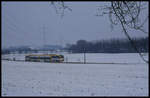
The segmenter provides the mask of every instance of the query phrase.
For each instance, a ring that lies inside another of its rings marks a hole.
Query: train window
[[[37,59],[39,58],[35,56],[33,56],[29,58],[33,59]]]
[[[52,56],[52,58],[59,58],[59,56]]]

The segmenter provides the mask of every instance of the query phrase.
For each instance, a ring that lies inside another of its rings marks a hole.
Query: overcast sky
[[[65,16],[61,19],[60,15],[56,14],[55,10],[53,6],[51,6],[50,2],[2,2],[2,47],[25,45],[38,46],[43,45],[44,41],[43,39],[44,31],[43,27],[45,26],[45,39],[46,43],[44,44],[53,45],[66,45],[64,44],[69,43],[71,44],[76,42],[77,40],[82,39],[89,41],[105,39],[116,38],[126,38],[124,34],[123,34],[120,26],[115,27],[111,31],[110,24],[110,23],[107,15],[102,17],[99,17],[95,16],[97,11],[97,6],[102,5],[109,3],[108,1],[107,3],[101,2],[66,2],[66,3],[72,10],[73,11],[65,10]],[[149,35],[147,34],[141,33],[136,31],[131,34],[132,37],[144,37]],[[148,30],[148,27],[147,26],[144,28]],[[147,16],[148,13],[143,14]]]

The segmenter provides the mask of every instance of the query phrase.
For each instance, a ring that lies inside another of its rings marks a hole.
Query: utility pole
[[[45,25],[43,25],[43,49],[46,45],[46,41],[45,34]],[[46,52],[45,48],[44,50],[43,50],[45,54]]]
[[[45,46],[45,25],[43,25],[43,46]]]
[[[86,64],[86,51],[84,46],[84,64]]]

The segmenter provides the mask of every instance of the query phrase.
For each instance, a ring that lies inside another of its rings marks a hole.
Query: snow
[[[86,53],[86,61],[89,62],[104,63],[144,63],[144,62],[141,58],[138,53],[120,53],[116,54],[102,53]],[[72,54],[64,53],[53,53],[56,54],[60,54],[64,55],[65,62],[84,62],[84,54],[82,53],[76,53]],[[8,54],[10,55],[5,55],[1,57],[4,58],[9,58],[13,60],[14,57],[17,60],[25,60],[25,55],[29,55],[27,54]],[[148,59],[148,54],[146,54],[145,57],[145,59]],[[38,53],[36,54],[40,54],[42,53]]]
[[[138,54],[87,54],[87,61],[94,62],[94,61],[99,62],[129,62],[129,64],[76,64],[54,63],[31,62],[23,62],[11,61],[1,60],[2,62],[2,96],[148,96],[148,64],[144,63],[138,56]],[[68,60],[75,61],[78,59],[82,60],[83,54],[66,54],[64,55],[68,57]]]
[[[140,54],[134,53],[125,53],[111,54],[107,53],[109,54],[103,53],[86,53],[86,60],[87,62],[91,62],[106,63],[144,63],[144,62],[139,55]],[[83,54],[79,53],[81,54],[64,54],[66,58],[67,56],[68,60],[68,61],[72,62],[71,61],[77,62],[78,61],[83,62],[84,60],[84,54],[82,53]],[[148,59],[148,53],[145,57],[145,59]]]

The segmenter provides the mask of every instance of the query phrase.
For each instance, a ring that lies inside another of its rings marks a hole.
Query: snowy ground
[[[144,62],[139,55],[140,54],[134,53],[120,53],[116,54],[102,53],[86,53],[86,62],[90,62],[103,63],[144,63]],[[82,53],[69,54],[67,53],[57,53],[55,54],[60,54],[64,55],[65,62],[84,62],[84,54]],[[27,54],[11,54],[7,55],[2,55],[2,58],[8,58],[13,60],[14,57],[17,60],[25,60],[25,55],[29,55]],[[148,59],[148,55],[146,52],[145,59]]]
[[[149,88],[148,81],[148,77],[149,79],[148,72],[148,64],[145,64],[138,56],[138,54],[87,54],[87,60],[92,62],[96,61],[97,62],[128,62],[132,64],[71,64],[51,63],[29,62],[24,62],[8,61],[2,60],[2,96],[148,96],[148,86]],[[68,56],[68,60],[77,60],[77,58],[81,60],[82,62],[82,58],[81,56],[82,54],[67,54],[64,56]]]

